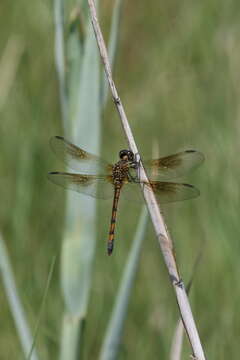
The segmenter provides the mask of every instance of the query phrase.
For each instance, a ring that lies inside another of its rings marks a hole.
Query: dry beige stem
[[[175,291],[177,300],[184,326],[186,331],[193,351],[193,355],[199,360],[205,360],[205,357],[197,330],[193,317],[184,285],[180,278],[177,267],[173,250],[172,241],[170,237],[165,223],[160,211],[159,206],[153,193],[149,188],[142,186],[142,190],[159,243],[163,254],[165,263],[167,267],[171,281]],[[98,21],[94,0],[88,0],[91,15],[91,19],[99,50],[114,102],[117,108],[120,118],[129,146],[129,147],[134,154],[139,154],[132,132],[130,127],[120,98],[114,83],[107,52],[106,47]],[[141,182],[148,181],[146,173],[140,160],[140,169],[139,174]]]

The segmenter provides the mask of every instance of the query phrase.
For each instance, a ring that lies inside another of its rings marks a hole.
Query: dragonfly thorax
[[[128,178],[129,170],[129,161],[127,160],[119,160],[113,167],[113,173],[112,171],[113,180],[114,184],[121,184],[125,182]]]

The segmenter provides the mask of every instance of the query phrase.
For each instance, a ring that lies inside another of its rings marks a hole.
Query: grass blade
[[[83,351],[83,348],[82,343],[83,345],[82,337],[84,333],[84,326],[85,322],[84,319],[77,319],[76,317],[72,317],[66,314],[65,313],[63,320],[62,329],[60,355],[61,353],[61,359],[80,359],[81,357],[81,351]]]
[[[83,19],[81,15],[81,12],[77,6],[73,11],[71,15],[66,47],[67,51],[67,62],[68,66],[67,79],[69,108],[69,117],[68,129],[72,131],[73,121],[75,120],[79,95],[79,89],[81,81],[80,75],[83,58],[85,34],[84,28]]]
[[[170,356],[170,360],[180,360],[181,358],[182,347],[183,341],[184,329],[181,318],[180,320],[179,318],[177,325],[175,329],[171,347]]]
[[[62,261],[62,286],[65,300],[71,314],[75,314],[80,317],[85,315],[88,298],[88,288],[89,278],[87,268],[91,265],[91,261],[94,253],[96,233],[92,225],[95,220],[95,210],[96,202],[94,199],[69,192],[68,200],[65,239],[63,244]],[[100,132],[99,121],[99,88],[97,85],[99,82],[98,77],[99,73],[97,57],[94,55],[96,51],[96,45],[91,31],[86,41],[84,56],[82,63],[81,74],[81,82],[79,87],[78,102],[78,110],[75,115],[73,132],[74,136],[74,142],[91,151],[96,153],[99,146],[99,136]],[[89,134],[90,132],[92,136],[85,136]]]
[[[19,337],[25,357],[27,357],[29,353],[33,343],[33,339],[31,333],[30,328],[27,323],[26,316],[18,294],[8,254],[4,241],[0,233],[0,268],[5,289],[8,300]],[[39,359],[35,350],[33,350],[31,360],[37,360]]]
[[[141,214],[131,249],[128,258],[126,266],[124,271],[114,307],[109,324],[107,329],[100,356],[100,360],[113,360],[117,358],[122,337],[124,321],[125,321],[131,292],[135,278],[139,261],[141,247],[145,236],[147,224],[148,216],[146,208],[144,207]]]
[[[62,115],[63,125],[65,133],[67,133],[68,125],[67,127],[68,113],[68,101],[66,84],[65,77],[66,73],[65,64],[65,54],[64,31],[64,0],[54,0],[54,7],[55,29],[55,56],[56,68],[58,76],[59,84],[60,99],[60,103]]]
[[[113,11],[109,42],[108,47],[109,60],[112,68],[115,59],[119,36],[120,20],[122,10],[123,0],[115,0],[115,3]],[[101,93],[101,103],[103,107],[106,105],[108,94],[108,83],[103,69],[102,73],[101,88],[102,86]]]
[[[91,280],[93,258],[95,250],[96,235],[96,230],[94,225],[96,221],[96,200],[91,198],[79,195],[69,192],[67,203],[66,225],[62,250],[61,273],[61,280],[62,290],[66,307],[62,327],[62,337],[61,344],[60,359],[64,360],[66,359],[70,360],[79,359],[83,349],[83,335],[88,303]],[[71,118],[70,126],[71,140],[82,147],[87,149],[91,152],[98,154],[100,143],[100,100],[99,61],[96,44],[91,26],[89,21],[86,31],[86,35],[83,42],[84,43],[74,40],[75,46],[79,46],[77,61],[79,68],[75,66],[69,69],[68,76],[78,81],[71,82],[73,87],[70,92],[71,96],[69,113]]]
[[[25,47],[24,40],[20,37],[12,34],[9,38],[0,60],[0,76],[1,80],[0,87],[0,112],[5,104],[7,100],[10,90],[14,83],[18,69]]]

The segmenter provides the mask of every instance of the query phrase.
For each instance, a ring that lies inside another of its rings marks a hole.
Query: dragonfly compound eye
[[[124,159],[129,161],[133,161],[134,159],[134,155],[132,151],[128,150],[121,150],[119,153],[119,155],[120,159]]]
[[[128,159],[128,154],[129,150],[121,150],[119,153],[119,157],[120,159],[124,159],[126,156]]]

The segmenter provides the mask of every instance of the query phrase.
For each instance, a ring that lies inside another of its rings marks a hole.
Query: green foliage
[[[238,51],[239,23],[239,1],[233,0],[228,2],[212,0],[203,2],[154,1],[148,2],[125,2],[123,13],[115,79],[143,158],[151,156],[153,142],[158,142],[160,154],[164,155],[186,148],[196,148],[204,152],[207,162],[188,179],[201,189],[201,198],[191,201],[169,205],[164,208],[165,217],[174,240],[182,278],[188,280],[198,248],[204,245],[204,255],[193,285],[190,298],[200,335],[208,358],[221,360],[237,358],[239,326],[238,303],[240,292],[238,284],[239,270],[239,186],[240,170],[238,156],[239,128],[239,68],[240,56]],[[52,257],[60,252],[64,221],[65,193],[48,182],[45,175],[49,171],[59,169],[59,164],[48,146],[49,136],[64,133],[61,129],[59,98],[54,56],[54,32],[52,3],[46,0],[39,2],[1,0],[1,61],[9,39],[17,34],[22,50],[16,66],[16,71],[5,102],[1,106],[0,138],[1,188],[0,227],[6,241],[17,283],[32,329],[37,319]],[[144,243],[140,268],[134,288],[119,359],[167,359],[173,332],[178,316],[175,302],[156,239],[151,228]],[[112,257],[106,257],[105,247],[111,209],[111,202],[98,202],[98,236],[88,319],[85,336],[86,344],[85,354],[87,359],[97,359],[100,349],[139,214],[138,205],[122,201],[117,226],[115,251]],[[56,359],[59,347],[59,331],[63,306],[61,298],[59,274],[54,271],[37,342],[40,358]],[[110,161],[116,160],[119,149],[127,146],[113,105],[110,101],[101,123],[103,131],[102,153]],[[0,334],[1,358],[22,359],[21,348],[2,286],[0,298],[2,316]],[[102,21],[106,39],[108,34],[112,2],[106,0],[101,2]],[[184,357],[188,356],[190,350],[187,340],[184,345]],[[0,83],[0,98],[6,84]],[[9,64],[15,59],[11,54]]]

